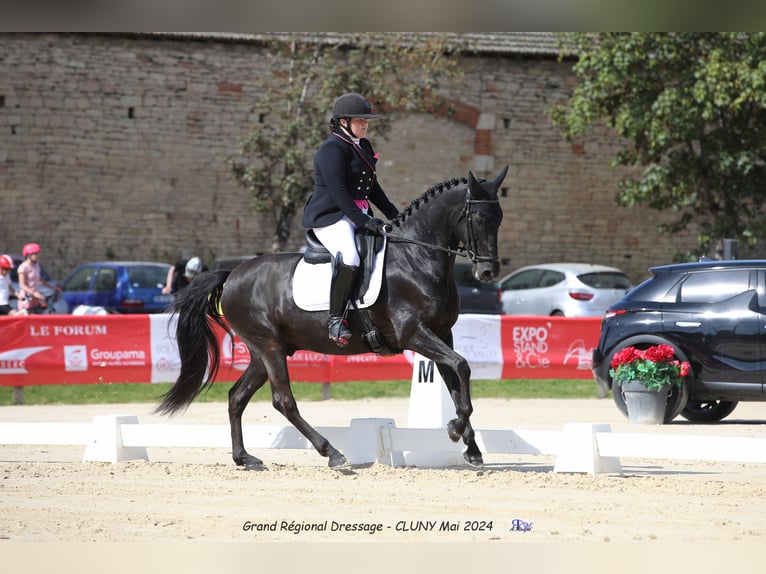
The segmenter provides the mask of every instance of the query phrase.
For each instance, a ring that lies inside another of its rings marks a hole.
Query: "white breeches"
[[[329,250],[334,258],[339,251],[342,255],[343,263],[348,266],[360,266],[360,260],[355,243],[355,225],[345,216],[332,225],[320,228],[314,228],[315,235],[324,246]]]

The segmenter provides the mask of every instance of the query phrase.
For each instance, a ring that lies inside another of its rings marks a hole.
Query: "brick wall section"
[[[0,251],[19,253],[24,242],[40,241],[45,249],[43,262],[60,279],[81,262],[108,258],[170,261],[199,252],[211,262],[215,257],[268,250],[272,240],[269,218],[252,212],[249,195],[230,180],[223,159],[236,148],[237,139],[258,122],[257,97],[268,78],[260,46],[244,43],[98,35],[0,34],[0,61],[4,75],[0,84],[0,179],[3,200],[0,215]],[[690,249],[695,243],[693,233],[669,238],[656,235],[657,213],[642,210],[628,211],[613,204],[618,174],[608,166],[618,143],[606,129],[594,130],[579,142],[564,142],[544,113],[552,103],[565,97],[574,81],[569,64],[543,59],[503,58],[467,58],[463,65],[465,76],[444,92],[457,106],[456,116],[435,118],[424,114],[394,112],[395,126],[387,140],[370,135],[381,154],[380,179],[396,203],[403,206],[432,184],[473,171],[480,176],[493,176],[507,163],[510,167],[502,200],[505,216],[500,239],[504,273],[521,265],[555,260],[586,261],[622,267],[636,281],[644,277],[648,266],[671,261],[674,253]],[[493,129],[475,129],[482,113],[495,120]],[[295,232],[290,248],[298,248],[301,234]]]

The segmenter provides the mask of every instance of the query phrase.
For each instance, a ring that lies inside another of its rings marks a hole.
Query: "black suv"
[[[653,276],[636,287],[608,309],[602,322],[600,340],[593,353],[593,373],[601,389],[606,392],[613,387],[609,371],[611,360],[615,353],[627,346],[642,348],[661,343],[672,345],[678,360],[690,362],[691,370],[680,390],[675,387],[668,398],[665,423],[680,415],[693,422],[712,422],[721,420],[732,412],[739,401],[763,401],[766,357],[766,260],[733,260],[667,265],[649,269]],[[623,414],[628,413],[621,392],[613,392],[615,402]]]

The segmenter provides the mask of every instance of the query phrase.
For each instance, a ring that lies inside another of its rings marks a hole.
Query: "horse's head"
[[[463,234],[462,241],[468,251],[468,255],[473,265],[473,274],[475,278],[483,282],[488,282],[497,277],[500,267],[497,246],[497,237],[503,214],[499,201],[497,192],[507,174],[508,165],[491,181],[476,179],[472,172],[469,172],[468,187],[462,229]]]

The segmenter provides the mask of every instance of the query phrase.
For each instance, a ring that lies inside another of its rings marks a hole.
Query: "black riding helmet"
[[[380,117],[373,113],[369,101],[362,95],[355,93],[347,93],[337,98],[333,106],[332,113],[333,119],[337,120],[341,118],[352,118],[375,119]]]

